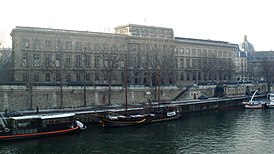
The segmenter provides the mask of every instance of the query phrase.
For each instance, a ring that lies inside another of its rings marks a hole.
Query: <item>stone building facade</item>
[[[12,40],[13,73],[12,80],[26,83],[57,84],[61,82],[67,84],[106,85],[110,83],[113,85],[123,85],[125,77],[125,70],[127,67],[128,73],[128,80],[130,85],[154,86],[159,81],[165,85],[182,85],[210,81],[214,82],[232,80],[233,68],[233,60],[235,52],[238,46],[229,42],[175,37],[172,28],[157,27],[140,25],[128,24],[130,25],[119,26],[115,28],[116,33],[101,33],[85,31],[78,31],[58,29],[27,27],[17,27],[11,32]]]

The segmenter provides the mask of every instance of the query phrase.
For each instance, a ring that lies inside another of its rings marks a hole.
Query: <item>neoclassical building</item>
[[[158,27],[142,25],[130,24],[126,25],[115,27],[115,33],[105,33],[46,28],[26,27],[17,27],[13,29],[11,33],[12,39],[12,54],[13,64],[11,80],[19,82],[28,82],[40,84],[53,84],[62,82],[65,84],[76,84],[105,85],[110,83],[114,85],[122,85],[125,81],[125,73],[127,74],[129,84],[147,86],[153,86],[159,82],[165,85],[182,85],[203,82],[212,82],[229,81],[233,80],[235,51],[238,50],[238,45],[227,42],[221,41],[174,37],[174,33],[172,28]]]

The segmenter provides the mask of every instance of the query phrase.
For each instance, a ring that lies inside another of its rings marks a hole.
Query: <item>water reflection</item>
[[[271,153],[274,149],[272,145],[274,141],[274,110],[229,110],[227,111],[214,111],[197,113],[185,114],[183,118],[179,120],[170,122],[159,123],[138,127],[117,128],[113,129],[98,127],[100,126],[89,125],[87,131],[80,134],[71,135],[48,138],[25,141],[5,143],[0,143],[0,153],[75,153],[150,153]]]

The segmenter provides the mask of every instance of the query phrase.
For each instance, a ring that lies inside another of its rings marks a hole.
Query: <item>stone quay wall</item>
[[[32,93],[26,89],[26,86],[16,86],[2,85],[0,88],[0,113],[6,110],[34,110],[38,107],[40,109],[74,108],[83,107],[84,105],[84,86],[62,86],[63,95],[62,93],[63,102],[61,106],[61,91],[59,86],[32,86]],[[155,100],[155,88],[138,86],[130,86],[128,89],[128,104],[138,104],[147,103],[148,99]],[[108,87],[102,87],[86,86],[86,106],[108,106]],[[211,97],[214,95],[214,90],[216,86],[192,86],[192,87],[183,94],[182,94],[178,100],[197,99],[199,96],[204,95]],[[227,96],[241,95],[245,95],[247,88],[251,91],[253,91],[259,88],[261,89],[261,93],[265,93],[266,89],[266,86],[262,84],[257,84],[255,85],[230,85],[224,87],[224,91]],[[161,87],[161,99],[166,100],[171,100],[177,96],[187,88],[181,88],[174,86],[167,86],[165,87]],[[111,105],[123,105],[125,102],[125,92],[124,88],[120,87],[112,87],[111,94]]]

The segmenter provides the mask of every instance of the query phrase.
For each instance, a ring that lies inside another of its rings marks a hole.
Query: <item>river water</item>
[[[134,153],[143,154],[157,154],[204,153],[212,154],[213,153],[226,153],[245,154],[274,153],[274,110],[237,110],[208,111],[204,112],[184,114],[181,120],[152,124],[143,126],[122,128],[102,128],[98,126],[88,125],[88,129],[84,132],[77,134],[55,137],[14,142],[0,143],[0,154],[19,153],[41,154],[52,153],[97,153],[113,154],[111,153],[130,154]]]

